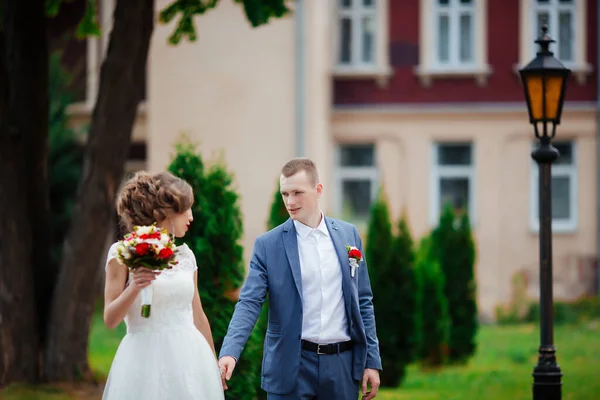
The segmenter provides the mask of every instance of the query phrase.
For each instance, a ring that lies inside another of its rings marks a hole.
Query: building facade
[[[537,37],[544,22],[555,42],[550,50],[574,72],[569,80],[563,117],[554,142],[563,156],[553,168],[554,277],[556,298],[572,299],[596,290],[597,220],[597,61],[598,53],[597,0],[300,0],[293,2],[294,14],[255,29],[250,28],[240,7],[226,0],[196,21],[198,42],[167,43],[175,24],[156,24],[147,67],[146,102],[141,106],[133,137],[131,169],[163,170],[170,161],[174,143],[184,134],[199,144],[207,160],[221,155],[235,175],[241,196],[247,260],[255,238],[265,231],[270,202],[276,188],[279,169],[292,156],[307,156],[318,162],[326,193],[322,204],[326,214],[351,220],[364,232],[369,207],[380,187],[385,191],[395,220],[406,212],[415,238],[425,235],[436,225],[441,207],[447,201],[470,213],[476,239],[478,299],[482,317],[493,320],[495,307],[510,301],[514,275],[524,276],[531,297],[538,295],[537,169],[530,156],[535,143],[517,70],[535,57]],[[86,41],[86,95],[71,108],[74,124],[88,120],[97,89],[99,66],[106,48],[114,0],[100,1],[103,37]],[[157,0],[157,15],[169,0]]]

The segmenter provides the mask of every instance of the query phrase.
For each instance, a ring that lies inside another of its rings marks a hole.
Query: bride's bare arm
[[[105,283],[104,310],[104,322],[108,328],[113,329],[120,324],[123,320],[136,297],[142,288],[148,286],[155,278],[155,274],[150,270],[143,268],[136,269],[133,281],[126,288],[125,286],[128,274],[128,268],[121,264],[114,258],[107,264]]]
[[[195,271],[194,276],[195,295],[192,303],[193,309],[194,323],[197,329],[201,332],[208,342],[216,358],[216,353],[213,340],[211,328],[207,317],[203,309],[200,298],[197,286],[197,271]]]

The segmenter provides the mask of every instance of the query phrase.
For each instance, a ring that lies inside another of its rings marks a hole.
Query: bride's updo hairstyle
[[[167,172],[152,174],[141,170],[133,176],[122,188],[117,198],[116,207],[118,213],[125,228],[130,230],[135,226],[145,226],[161,222],[167,218],[166,211],[171,210],[176,213],[182,213],[190,209],[194,201],[193,191],[191,186],[186,181]]]

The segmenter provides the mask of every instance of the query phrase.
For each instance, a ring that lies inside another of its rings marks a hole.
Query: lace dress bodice
[[[176,256],[177,264],[170,270],[164,270],[150,286],[152,290],[152,309],[150,318],[144,318],[140,316],[141,304],[141,296],[138,295],[125,317],[127,332],[132,334],[138,332],[168,330],[180,328],[188,328],[193,327],[192,301],[195,292],[193,275],[197,268],[195,256],[185,243],[177,248]],[[117,257],[116,243],[111,246],[108,254],[107,263],[112,259]],[[134,274],[129,272],[129,283]]]

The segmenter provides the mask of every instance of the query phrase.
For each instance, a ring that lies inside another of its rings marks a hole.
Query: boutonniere
[[[346,249],[348,253],[349,261],[351,269],[351,276],[354,277],[355,271],[359,266],[359,264],[363,259],[362,253],[361,252],[357,247],[353,246],[348,246],[347,244]]]

